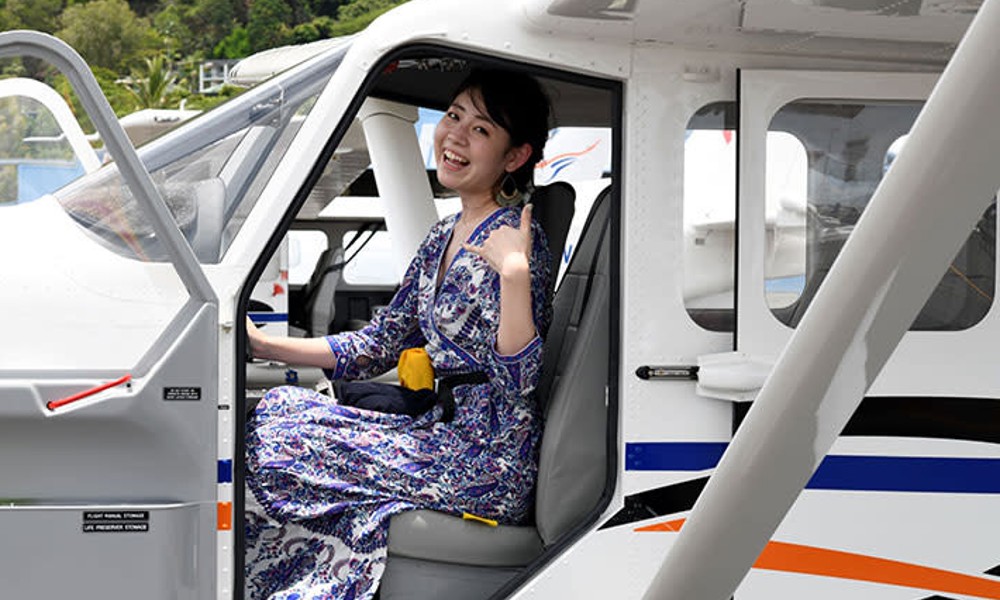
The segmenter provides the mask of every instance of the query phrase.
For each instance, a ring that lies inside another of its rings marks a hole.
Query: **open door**
[[[204,189],[192,187],[158,191],[118,124],[81,58],[56,39],[33,33],[19,32],[0,35],[0,55],[20,52],[53,62],[70,77],[115,160],[54,195],[45,195],[30,202],[0,204],[0,256],[4,256],[0,310],[5,316],[0,353],[0,575],[4,597],[74,597],[187,599],[212,597],[215,593],[215,545],[216,528],[226,515],[217,505],[217,485],[228,467],[217,460],[218,310],[215,294],[178,226]]]

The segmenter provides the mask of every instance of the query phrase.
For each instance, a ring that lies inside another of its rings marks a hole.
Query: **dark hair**
[[[535,165],[542,159],[544,147],[548,137],[550,108],[550,100],[536,79],[524,73],[497,69],[474,68],[453,93],[455,97],[468,90],[478,91],[481,95],[485,111],[492,120],[509,134],[513,146],[529,143],[533,151],[528,160],[512,174],[519,190],[525,192],[532,179]]]

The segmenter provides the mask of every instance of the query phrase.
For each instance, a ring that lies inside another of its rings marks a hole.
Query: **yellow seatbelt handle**
[[[478,522],[487,525],[491,527],[498,527],[498,521],[490,519],[472,514],[464,511],[462,516],[463,520],[468,520]]]

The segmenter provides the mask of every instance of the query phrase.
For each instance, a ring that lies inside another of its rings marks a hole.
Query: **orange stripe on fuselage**
[[[769,542],[753,566],[759,569],[792,572],[924,589],[939,592],[960,594],[982,598],[1000,599],[1000,580],[948,571],[940,569],[854,553],[781,542]]]
[[[768,543],[752,567],[759,569],[855,580],[991,599],[1000,600],[1000,579],[966,574],[925,566],[848,552],[789,543],[772,541]],[[677,519],[671,521],[635,528],[636,532],[679,532],[686,519]]]
[[[637,532],[679,532],[685,521],[685,519],[678,519],[670,521],[651,525],[637,528],[634,530]]]

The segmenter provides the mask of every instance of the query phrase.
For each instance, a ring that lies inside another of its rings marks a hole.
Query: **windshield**
[[[348,41],[302,64],[274,77],[140,149],[139,156],[149,171],[172,216],[202,263],[217,263],[223,256],[325,85],[339,66],[349,47]],[[114,164],[110,164],[56,193],[58,201],[74,220],[119,254],[144,261],[166,261],[166,251],[155,235],[151,224]]]

